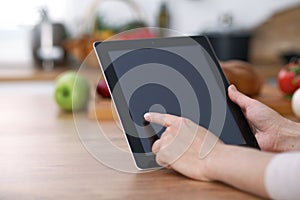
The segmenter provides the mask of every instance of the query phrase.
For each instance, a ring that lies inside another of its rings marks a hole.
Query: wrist
[[[207,161],[207,169],[206,174],[208,179],[223,182],[233,186],[240,189],[256,194],[267,197],[268,195],[264,185],[264,176],[265,170],[268,164],[272,158],[275,154],[268,153],[259,151],[256,149],[249,148],[231,145],[218,145],[209,155]]]
[[[300,150],[300,124],[287,119],[286,118],[286,122],[284,126],[282,126],[279,132],[277,147],[278,151],[291,151]]]
[[[215,145],[214,149],[209,153],[206,159],[207,159],[205,163],[206,172],[206,176],[208,180],[215,181],[217,180],[218,181],[220,180],[217,172],[219,171],[218,168],[220,167],[220,163],[223,163],[219,160],[223,158],[222,157],[223,153],[229,151],[227,150],[229,146],[230,145],[222,144],[217,144],[219,145]]]

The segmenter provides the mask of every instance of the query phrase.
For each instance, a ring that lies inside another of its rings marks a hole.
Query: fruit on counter
[[[294,62],[296,63],[290,63],[282,68],[279,73],[278,76],[278,84],[281,91],[286,94],[289,95],[293,94],[299,87],[300,89],[300,67],[299,62]]]
[[[84,109],[87,105],[90,95],[90,87],[88,82],[86,78],[78,74],[74,71],[66,71],[58,76],[56,80],[55,91],[55,99],[60,108],[66,111],[76,111]]]
[[[230,83],[235,85],[240,91],[247,95],[254,96],[252,95],[257,95],[260,91],[262,87],[263,83],[263,79],[262,79],[257,71],[256,71],[254,66],[247,62],[242,61],[238,60],[231,60],[227,61],[224,61],[220,62],[220,64],[226,76],[226,77]]]
[[[295,115],[300,118],[300,89],[297,89],[293,95],[292,100],[292,109]]]
[[[102,79],[98,81],[97,88],[97,93],[103,97],[104,98],[109,98],[111,97],[110,94],[108,87],[105,81],[106,80],[102,80]]]

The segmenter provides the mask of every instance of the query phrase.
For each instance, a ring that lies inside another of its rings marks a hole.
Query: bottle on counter
[[[170,28],[170,13],[168,8],[167,3],[166,1],[163,1],[160,6],[159,13],[157,19],[157,23],[158,27],[163,28],[160,31],[160,36],[162,37],[166,36],[166,31],[162,30],[165,28],[166,29]]]

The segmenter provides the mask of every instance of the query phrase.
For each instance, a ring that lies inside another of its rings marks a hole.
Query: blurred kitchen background
[[[261,66],[280,66],[285,62],[284,57],[288,60],[300,53],[300,0],[246,0],[242,1],[236,0],[137,0],[128,1],[124,0],[33,0],[22,1],[18,0],[10,0],[1,2],[0,11],[0,72],[9,73],[9,69],[18,70],[32,68],[50,69],[62,66],[77,66],[86,54],[84,44],[96,40],[104,39],[120,31],[141,26],[157,26],[168,27],[187,35],[195,35],[204,34],[208,35],[220,60],[235,59],[242,59]]]

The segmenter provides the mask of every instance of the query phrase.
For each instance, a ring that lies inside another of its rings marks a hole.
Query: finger
[[[160,146],[161,140],[159,139],[155,141],[152,146],[152,152],[155,154],[157,154],[160,149]]]
[[[244,110],[249,106],[252,101],[253,100],[249,97],[245,95],[238,91],[236,87],[234,85],[230,85],[228,88],[228,94],[231,100],[238,105]]]
[[[156,155],[156,160],[157,164],[163,167],[169,166],[170,164],[166,162],[166,160],[162,158],[161,154],[159,151]]]
[[[152,147],[152,151],[156,156],[156,161],[159,165],[163,167],[167,167],[168,165],[167,161],[166,163],[167,158],[166,160],[163,155],[164,155],[164,153],[162,149],[163,148],[162,145],[164,142],[160,139],[158,140],[154,143]]]
[[[174,115],[165,114],[149,112],[144,115],[145,120],[149,121],[147,122],[152,122],[158,124],[162,126],[167,127],[171,126],[179,117]]]

